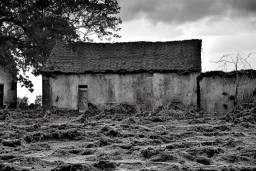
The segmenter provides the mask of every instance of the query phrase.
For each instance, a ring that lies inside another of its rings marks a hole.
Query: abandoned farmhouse
[[[233,102],[225,95],[234,93],[234,87],[235,74],[227,78],[230,80],[223,79],[223,72],[201,73],[201,52],[202,40],[195,39],[191,40],[162,42],[136,42],[114,43],[77,43],[70,45],[61,42],[57,42],[50,55],[43,69],[41,70],[43,78],[43,108],[48,109],[54,106],[58,108],[73,110],[85,111],[89,103],[101,108],[105,105],[113,104],[126,103],[136,105],[139,109],[148,111],[169,103],[180,103],[185,107],[196,106],[201,108],[207,112],[224,112],[232,108]],[[248,85],[244,83],[244,88],[250,92],[256,87],[255,80]]]

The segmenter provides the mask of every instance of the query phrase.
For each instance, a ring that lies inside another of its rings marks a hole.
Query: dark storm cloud
[[[255,15],[256,9],[256,1],[254,0],[229,0],[231,1],[230,4],[233,8],[234,9],[238,10],[239,11],[244,11],[248,13],[254,13]]]
[[[242,17],[250,15],[256,15],[256,0],[118,0],[121,7],[121,17],[123,21],[127,21],[142,17],[146,18],[153,22],[164,22],[171,23],[178,22],[176,23],[194,21],[209,17],[216,17],[216,18],[224,16],[235,17]]]

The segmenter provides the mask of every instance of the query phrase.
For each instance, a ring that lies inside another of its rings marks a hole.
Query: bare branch
[[[252,54],[256,54],[255,52],[251,52],[245,59],[248,59]]]

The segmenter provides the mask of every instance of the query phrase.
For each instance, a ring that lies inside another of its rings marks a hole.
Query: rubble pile
[[[119,114],[132,115],[136,114],[137,111],[135,106],[134,105],[126,104],[116,104],[118,105],[111,106],[108,108],[103,109],[103,113],[107,115]]]
[[[246,127],[249,127],[251,124],[251,126],[256,125],[256,108],[254,107],[250,109],[237,110],[230,112],[227,113],[222,119],[223,119],[227,122],[232,122],[236,124],[240,124]]]

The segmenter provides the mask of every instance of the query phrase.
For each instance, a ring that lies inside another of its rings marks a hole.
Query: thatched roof
[[[170,71],[201,71],[201,48],[202,40],[185,40],[183,41],[155,42],[134,42],[112,43],[77,43],[70,45],[59,42],[57,42],[51,53],[51,54],[44,67],[41,71],[44,72],[79,73],[94,72],[98,73],[101,72],[128,72],[157,71],[161,72]]]

